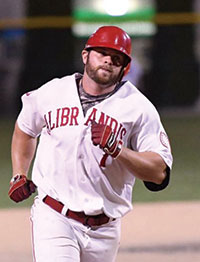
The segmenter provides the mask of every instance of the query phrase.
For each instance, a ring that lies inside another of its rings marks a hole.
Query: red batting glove
[[[99,145],[102,150],[107,154],[112,156],[112,157],[116,159],[119,155],[121,151],[122,141],[120,140],[118,141],[115,136],[114,132],[113,132],[111,127],[107,125],[101,124],[99,124],[95,122],[93,122],[91,128],[92,137],[92,141],[95,146]]]
[[[36,187],[34,183],[30,180],[29,181],[25,175],[20,175],[18,174],[12,178],[10,184],[10,188],[8,194],[9,196],[13,201],[18,202],[22,201],[26,199],[33,193],[36,191]]]

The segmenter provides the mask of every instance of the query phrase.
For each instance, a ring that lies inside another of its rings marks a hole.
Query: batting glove
[[[28,198],[30,195],[36,191],[36,187],[34,183],[30,180],[28,180],[26,176],[17,174],[11,179],[10,184],[10,188],[8,194],[11,199],[16,202],[19,202],[24,200]]]
[[[92,141],[95,146],[99,145],[100,148],[107,154],[111,156],[115,159],[118,157],[121,151],[123,142],[121,140],[117,140],[113,131],[111,127],[107,125],[101,124],[99,124],[95,122],[93,122],[91,128],[92,137]]]

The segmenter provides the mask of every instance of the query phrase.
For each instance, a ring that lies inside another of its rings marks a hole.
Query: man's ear
[[[84,49],[82,52],[82,59],[84,66],[86,64],[89,52],[88,51]]]

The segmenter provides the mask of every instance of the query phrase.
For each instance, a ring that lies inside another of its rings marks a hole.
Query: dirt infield
[[[121,245],[116,262],[161,262],[200,262],[200,202],[174,202],[170,203],[134,204],[134,210],[123,218],[122,223],[122,232]],[[0,212],[0,261],[5,262],[32,262],[31,253],[31,248],[30,225],[29,218],[30,210],[24,209],[2,209]]]

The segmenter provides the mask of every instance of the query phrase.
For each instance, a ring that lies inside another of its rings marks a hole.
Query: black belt
[[[110,218],[103,213],[95,216],[87,215],[83,212],[78,212],[72,211],[68,209],[65,215],[67,217],[75,220],[78,221],[83,224],[91,227],[92,226],[99,226],[103,224],[109,223],[110,219]],[[62,210],[64,206],[65,205],[60,202],[47,195],[43,200],[44,203],[48,205],[53,209],[60,213],[62,213]],[[115,220],[116,219],[111,219],[111,220]]]

